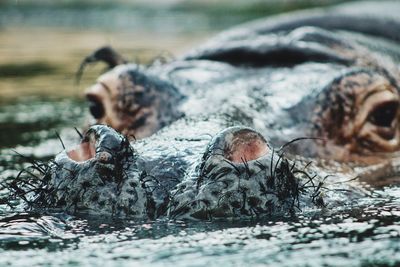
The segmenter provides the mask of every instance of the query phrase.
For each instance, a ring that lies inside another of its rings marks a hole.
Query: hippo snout
[[[104,125],[94,125],[85,134],[80,144],[73,149],[62,152],[54,159],[53,166],[51,170],[51,177],[45,193],[50,195],[48,206],[53,207],[62,208],[73,213],[78,212],[98,213],[109,214],[119,216],[123,214],[125,216],[129,215],[143,217],[145,213],[146,193],[141,186],[135,164],[135,153],[126,138],[118,133],[113,129]]]
[[[132,147],[126,138],[106,125],[94,125],[87,131],[79,145],[72,149],[61,153],[55,158],[46,194],[50,194],[48,206],[61,207],[71,212],[85,212],[153,219],[158,217],[208,219],[220,217],[231,217],[287,214],[300,207],[299,199],[311,196],[312,202],[319,194],[318,188],[307,186],[311,178],[301,179],[305,174],[304,170],[300,170],[278,150],[274,150],[263,135],[251,128],[239,126],[226,128],[218,133],[204,146],[199,146],[198,139],[188,140],[183,139],[170,148],[166,147],[160,149],[160,141],[156,137],[145,141],[137,141]]]
[[[253,129],[246,127],[231,127],[222,131],[211,140],[203,156],[194,180],[188,180],[179,185],[173,193],[174,197],[171,201],[169,213],[170,217],[184,217],[202,219],[208,219],[222,217],[271,215],[285,214],[294,210],[296,201],[299,197],[300,183],[294,175],[293,169],[288,160],[281,154],[276,152],[268,143],[263,135]]]

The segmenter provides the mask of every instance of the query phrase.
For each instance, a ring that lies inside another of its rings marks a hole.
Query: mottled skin
[[[96,152],[94,157],[88,160],[79,161],[71,159],[71,151],[60,153],[40,184],[41,189],[35,197],[35,205],[64,209],[71,212],[113,215],[155,219],[160,217],[205,219],[250,216],[285,215],[304,210],[317,208],[332,208],[338,205],[351,204],[359,198],[365,196],[365,192],[351,184],[336,184],[337,179],[329,180],[326,173],[299,161],[293,162],[282,156],[280,151],[275,151],[266,143],[265,150],[253,160],[247,160],[245,156],[238,162],[229,160],[232,140],[241,135],[252,135],[260,143],[266,142],[262,136],[250,128],[240,127],[226,127],[240,122],[224,118],[214,118],[209,121],[190,121],[182,120],[146,140],[135,142],[133,147],[120,135],[107,126],[92,126],[82,143],[93,147]],[[187,132],[176,137],[182,126],[189,126],[199,130]],[[207,134],[214,133],[212,141]],[[98,140],[90,144],[90,140]],[[226,129],[219,133],[219,129]]]
[[[180,58],[162,65],[143,67],[133,64],[114,65],[125,62],[119,55],[106,48],[107,54],[118,55],[108,63],[113,69],[100,77],[95,85],[86,91],[91,111],[97,123],[109,125],[128,136],[134,135],[137,141],[131,144],[111,128],[101,125],[91,127],[80,146],[57,156],[40,184],[43,189],[33,197],[35,204],[75,211],[153,218],[164,216],[175,218],[202,218],[273,215],[290,213],[310,208],[332,207],[352,203],[365,195],[360,187],[340,182],[361,174],[372,173],[376,179],[397,175],[398,169],[394,158],[400,146],[399,101],[400,20],[394,16],[383,17],[382,12],[389,9],[391,15],[400,12],[400,5],[395,3],[377,3],[370,14],[369,9],[357,9],[357,16],[346,7],[326,12],[308,12],[251,23],[224,33]],[[329,177],[335,170],[324,167],[310,166],[304,157],[314,157],[361,163],[374,162],[374,168],[367,167]],[[300,136],[313,139],[294,142],[284,145]],[[289,149],[290,159],[283,153]]]

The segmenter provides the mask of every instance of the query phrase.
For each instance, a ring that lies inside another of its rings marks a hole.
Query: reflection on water
[[[400,193],[398,187],[381,192],[388,198],[378,204],[330,214],[306,214],[293,218],[277,218],[273,220],[248,220],[225,222],[170,222],[166,221],[146,222],[138,222],[126,220],[107,220],[96,218],[77,218],[59,214],[46,215],[20,214],[3,217],[0,223],[2,230],[0,237],[2,254],[0,265],[39,265],[49,263],[59,266],[91,265],[122,266],[261,266],[269,265],[278,266],[398,266],[400,259],[399,253],[400,245],[400,211],[398,200]]]
[[[71,99],[59,100],[56,101],[42,100],[35,98],[25,98],[13,104],[0,106],[0,127],[3,131],[0,131],[0,148],[9,148],[19,146],[37,146],[40,141],[50,139],[56,137],[55,132],[60,131],[68,125],[82,126],[85,116],[82,116],[84,107],[83,101]]]
[[[139,221],[73,216],[53,210],[44,213],[25,213],[19,205],[12,209],[2,203],[2,199],[8,192],[0,189],[0,266],[35,266],[42,265],[65,266],[228,266],[323,266],[400,266],[400,190],[397,186],[376,192],[376,196],[365,200],[356,207],[335,211],[301,214],[293,218],[265,218],[254,220],[199,222]],[[275,10],[266,11],[264,3],[260,8],[261,1],[233,1],[240,6],[223,1],[207,13],[201,12],[199,6],[216,1],[193,1],[191,5],[183,1],[157,1],[149,4],[145,1],[116,1],[117,5],[111,5],[109,1],[11,1],[0,1],[0,181],[12,179],[27,165],[27,158],[46,161],[65,147],[70,148],[80,140],[74,126],[83,131],[88,122],[86,107],[82,100],[82,92],[102,71],[103,66],[92,67],[85,75],[81,85],[74,85],[74,74],[83,57],[102,45],[111,44],[129,58],[138,62],[147,62],[166,50],[176,55],[225,27]],[[154,12],[156,5],[166,5],[165,10]],[[308,4],[322,1],[304,1]],[[58,139],[56,132],[61,136],[62,142]],[[287,3],[302,1],[281,1]]]

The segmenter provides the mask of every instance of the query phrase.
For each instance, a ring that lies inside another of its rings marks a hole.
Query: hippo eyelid
[[[108,93],[109,94],[111,95],[111,90],[109,86],[103,82],[100,81],[98,82]]]
[[[390,86],[386,84],[382,85],[384,86],[381,85],[376,87],[375,90],[372,90],[367,94],[363,97],[362,101],[365,102],[367,98],[368,99],[371,95],[373,95],[378,92],[387,91],[385,90],[393,91],[390,88]]]

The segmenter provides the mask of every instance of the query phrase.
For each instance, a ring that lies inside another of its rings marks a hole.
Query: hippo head
[[[323,139],[323,154],[342,160],[349,159],[349,155],[366,156],[382,152],[384,153],[397,151],[400,147],[400,110],[399,106],[400,102],[399,91],[395,80],[385,73],[368,70],[356,70],[347,73],[334,80],[320,95],[313,112],[313,121],[315,129],[315,136]]]
[[[271,132],[271,137],[278,140],[276,144],[281,145],[299,137],[315,138],[321,140],[316,142],[316,147],[304,149],[301,144],[296,154],[309,155],[344,161],[349,160],[361,161],[372,158],[381,153],[392,154],[400,148],[400,126],[399,89],[393,74],[380,67],[361,68],[345,67],[344,72],[337,76],[340,71],[335,70],[326,83],[320,83],[315,91],[308,82],[298,78],[295,69],[292,74],[282,69],[286,74],[284,82],[290,85],[295,81],[295,87],[305,91],[306,101],[295,102],[292,107],[289,99],[281,106],[274,104],[274,81],[278,89],[283,80],[269,78],[269,70],[259,72],[256,82],[250,77],[237,75],[247,82],[235,83],[235,74],[245,72],[240,68],[236,69],[232,67],[227,71],[222,67],[215,72],[205,61],[201,63],[193,61],[173,67],[160,68],[147,68],[132,64],[110,65],[114,68],[101,76],[94,85],[86,91],[90,111],[98,124],[106,124],[126,135],[134,135],[137,140],[147,137],[186,114],[190,117],[190,103],[198,103],[192,100],[202,95],[190,91],[202,91],[208,97],[212,97],[213,92],[218,99],[221,87],[232,89],[232,95],[245,94],[256,103],[263,102],[254,106],[247,106],[245,112],[247,117],[259,113],[264,122],[251,123],[251,119],[239,123],[261,130]],[[193,77],[205,69],[214,73],[210,77],[220,77],[213,80],[202,81],[206,76]],[[302,122],[301,130],[289,135],[281,134],[285,127],[294,129],[298,126],[290,125]],[[232,109],[226,109],[222,100],[220,109],[211,107],[211,112],[232,113]],[[259,88],[266,95],[271,94],[270,98],[261,96],[258,92],[248,93],[252,87]],[[199,102],[205,109],[198,112],[208,117],[207,101]],[[188,79],[184,76],[185,68],[194,70]],[[278,115],[275,120],[267,117],[286,112],[282,119]],[[307,69],[306,64],[303,71],[319,72],[315,69]],[[191,100],[181,105],[186,96]],[[175,75],[180,78],[174,80],[168,80]],[[181,92],[189,93],[184,97]],[[163,79],[158,76],[167,77]],[[240,84],[239,88],[234,86]]]
[[[106,124],[127,135],[132,135],[138,139],[146,137],[152,134],[172,121],[177,119],[183,115],[177,110],[176,105],[183,98],[175,87],[158,79],[147,73],[143,68],[136,65],[132,64],[118,66],[98,78],[96,84],[86,90],[86,97],[89,103],[89,109],[98,124]]]

